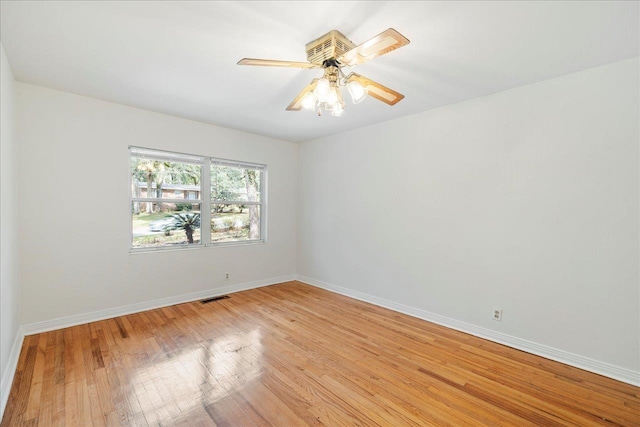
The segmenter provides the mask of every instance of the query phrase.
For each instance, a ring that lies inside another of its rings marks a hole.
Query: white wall
[[[297,145],[287,142],[137,109],[17,82],[17,120],[19,140],[20,196],[22,299],[21,324],[29,324],[203,291],[220,289],[239,284],[262,283],[294,275],[296,266],[296,219]],[[136,254],[129,254],[129,145],[177,151],[268,164],[268,244],[250,245]],[[224,272],[231,273],[231,280],[224,280]]]
[[[638,62],[636,58],[306,143],[300,147],[300,191],[298,273],[305,280],[349,293],[388,301],[531,342],[635,372],[640,382],[639,207],[639,111]],[[493,307],[504,309],[502,323],[490,319]]]
[[[17,209],[18,205],[17,180],[17,140],[15,128],[15,92],[13,75],[5,54],[4,48],[0,44],[0,385],[0,418],[6,401],[14,366],[10,363],[12,348],[17,335],[19,324],[19,292],[18,259]]]

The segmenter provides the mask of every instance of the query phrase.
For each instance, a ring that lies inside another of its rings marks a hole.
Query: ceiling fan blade
[[[243,58],[236,64],[241,65],[266,66],[282,67],[297,68],[319,68],[322,66],[306,62],[287,61],[275,60],[260,59],[248,58]]]
[[[289,105],[285,110],[294,111],[299,111],[303,108],[302,104],[304,99],[307,94],[312,92],[315,88],[319,79],[315,78],[303,89]]]
[[[389,105],[394,105],[405,97],[401,94],[391,89],[356,73],[351,73],[347,78],[347,82],[355,81],[367,89],[369,95]]]
[[[337,58],[340,63],[347,66],[352,66],[360,64],[379,56],[383,55],[410,43],[408,39],[394,29],[390,28],[367,41],[346,52]]]

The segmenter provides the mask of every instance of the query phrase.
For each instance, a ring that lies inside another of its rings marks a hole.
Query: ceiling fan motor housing
[[[321,65],[326,60],[339,57],[339,56],[356,47],[354,43],[337,30],[333,30],[313,41],[306,44],[305,47],[307,54],[307,58],[309,62]]]

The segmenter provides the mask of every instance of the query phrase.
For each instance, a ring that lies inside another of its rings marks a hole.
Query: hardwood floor
[[[230,298],[208,303],[187,303],[27,337],[24,343],[2,426],[103,426],[157,426],[302,426],[507,425],[511,426],[598,425],[640,426],[640,388],[632,386],[365,303],[296,282],[292,282],[231,294]]]

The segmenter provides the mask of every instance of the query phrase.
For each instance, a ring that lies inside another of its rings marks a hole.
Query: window
[[[131,204],[131,250],[142,250],[261,242],[265,241],[265,180],[266,166],[198,156],[131,147],[130,152]]]
[[[210,168],[211,186],[210,190],[211,202],[211,242],[246,241],[258,241],[262,239],[262,221],[263,203],[262,199],[263,166],[252,165],[222,161],[223,160],[212,160]]]

